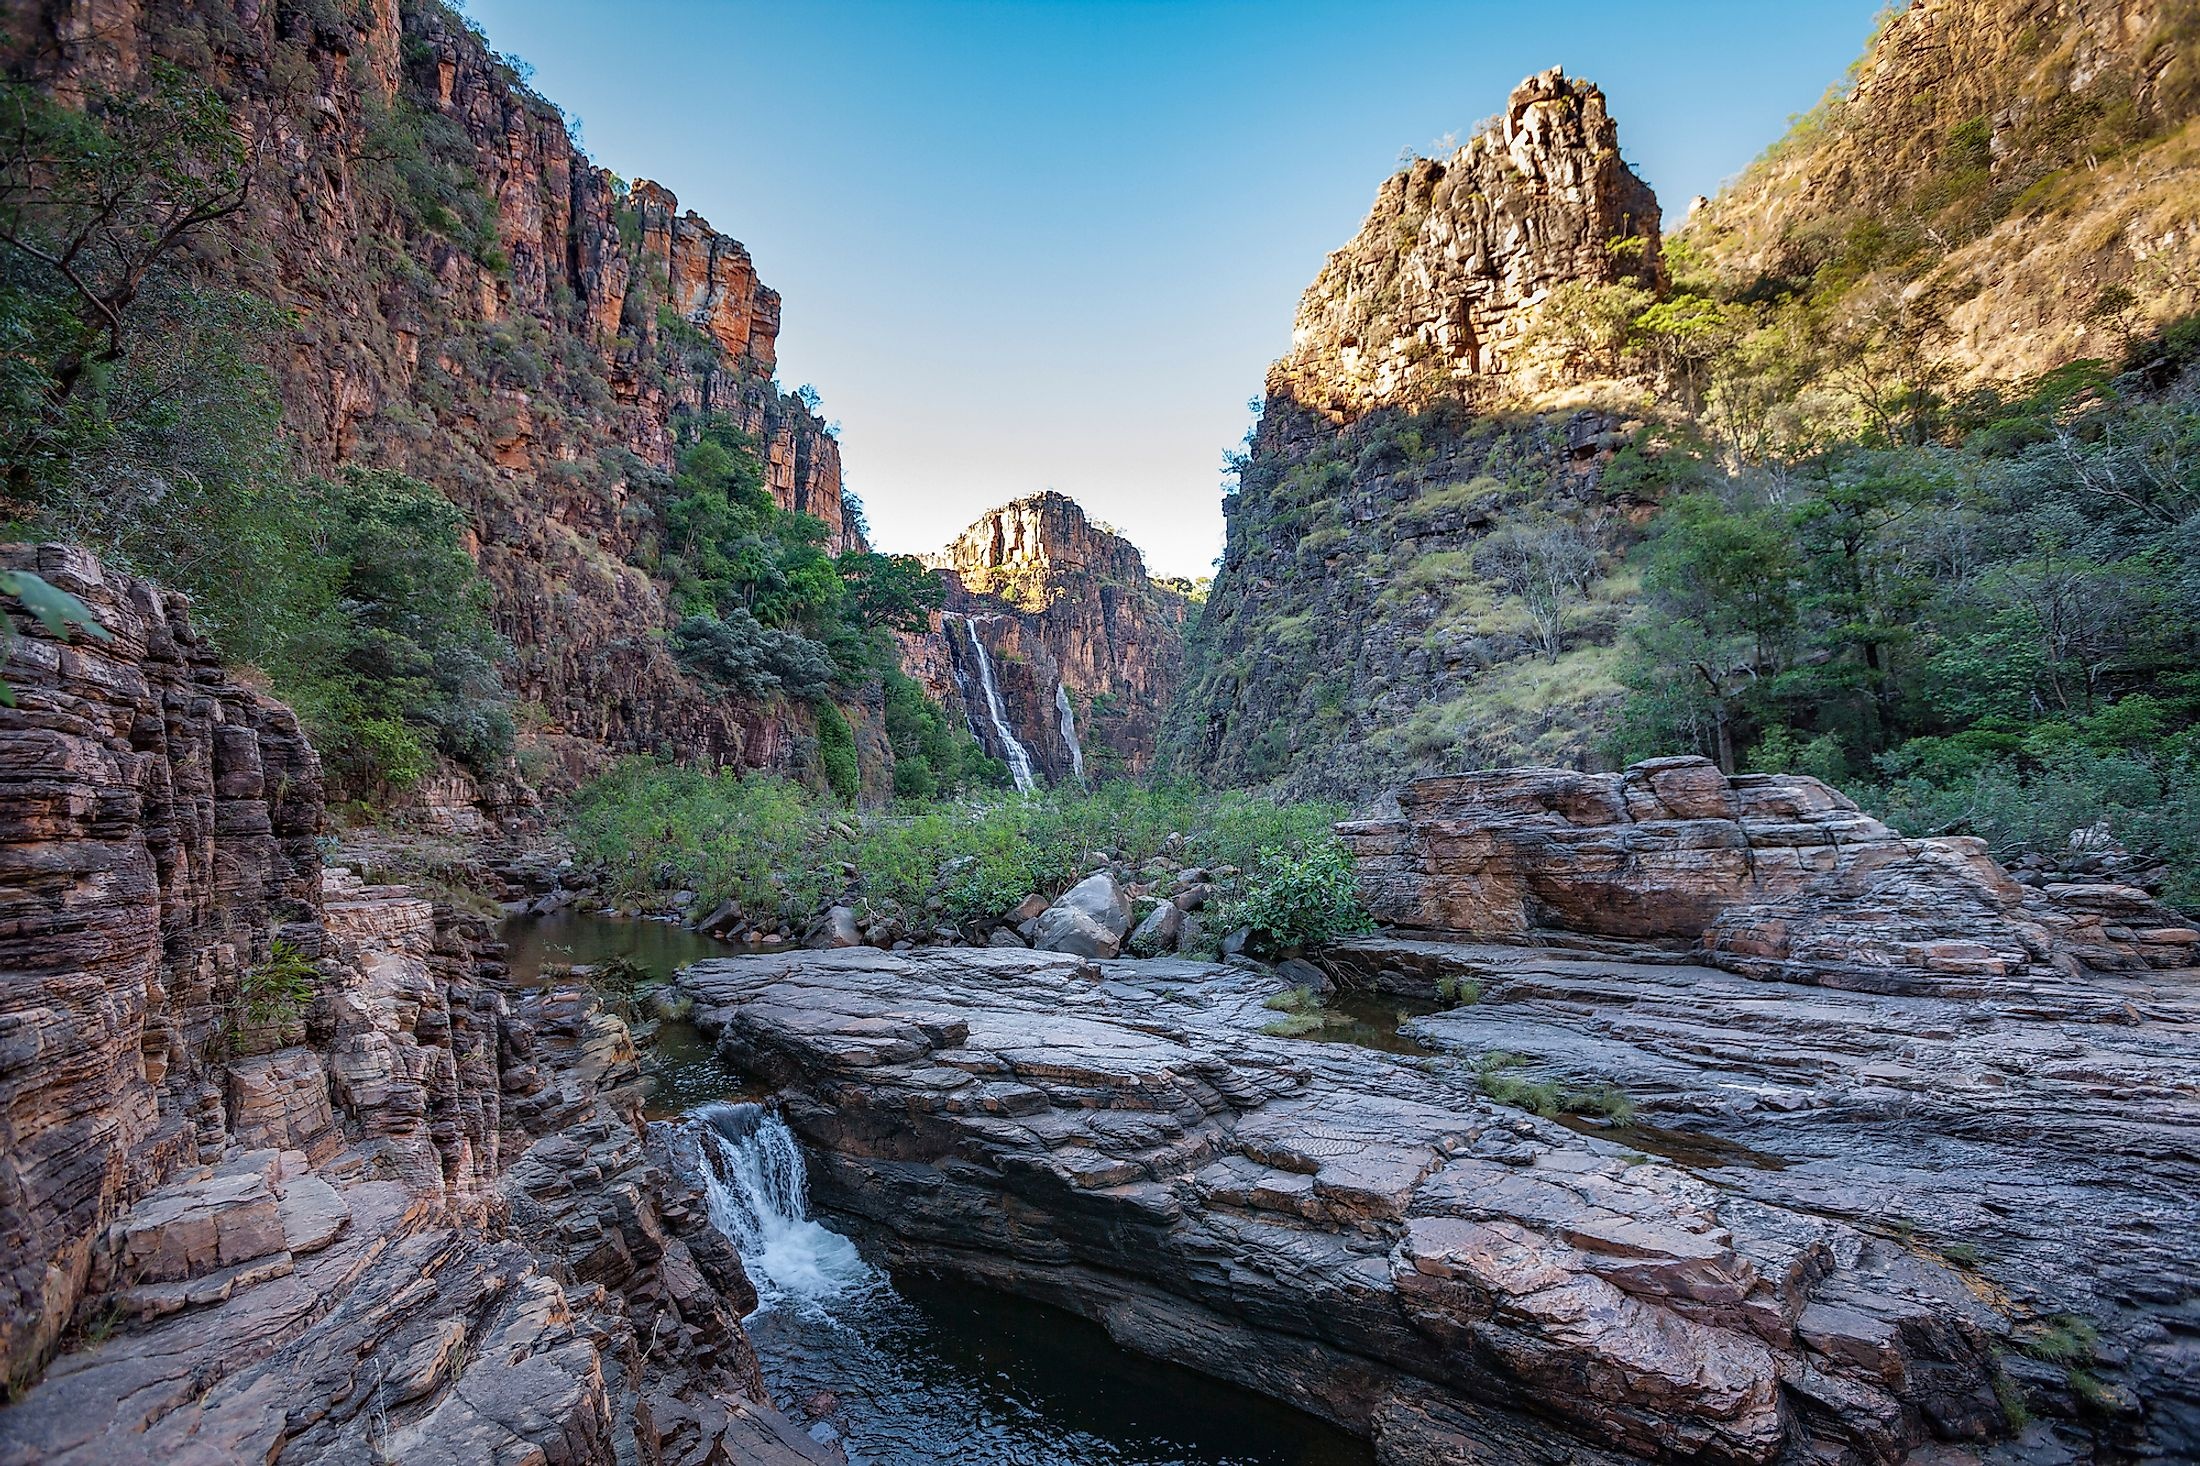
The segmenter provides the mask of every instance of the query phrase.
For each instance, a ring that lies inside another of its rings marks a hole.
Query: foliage
[[[835,796],[844,801],[853,802],[860,794],[860,775],[853,729],[840,708],[829,700],[821,700],[814,705],[820,765],[827,786]]]
[[[59,589],[31,571],[0,570],[0,595],[14,596],[28,613],[36,618],[52,635],[65,640],[78,628],[99,640],[111,639],[110,634],[96,622],[89,609],[75,596]],[[0,668],[4,665],[18,635],[12,616],[0,611]],[[14,706],[13,695],[7,684],[0,680],[0,705]]]
[[[1005,764],[989,757],[970,731],[934,703],[915,680],[891,665],[882,671],[885,728],[894,759],[894,791],[897,797],[918,800],[946,797],[983,787],[1006,787],[1011,780]]]
[[[2174,334],[2134,355],[2141,369],[2119,377],[2095,362],[2065,367],[2013,392],[1980,391],[1940,409],[1922,439],[1893,419],[1774,463],[1698,461],[1710,482],[1670,501],[1640,555],[1647,605],[1629,636],[1627,704],[1610,750],[1617,759],[1695,747],[1729,767],[1804,772],[1844,784],[1912,833],[1978,833],[2001,858],[2056,850],[2100,821],[2133,850],[2171,863],[2182,902],[2200,898],[2200,677],[2191,671],[2200,655],[2200,383],[2155,366],[2175,354]]]
[[[889,811],[853,811],[786,778],[713,772],[630,759],[575,795],[565,822],[579,856],[600,869],[613,892],[636,897],[688,888],[710,903],[734,899],[753,920],[802,920],[844,891],[843,863],[857,867],[857,896],[869,906],[919,920],[933,913],[955,922],[995,919],[1033,892],[1052,899],[1091,871],[1096,850],[1136,869],[1175,847],[1178,856],[1253,887],[1266,886],[1275,902],[1302,876],[1284,872],[1327,847],[1340,808],[1275,802],[1245,794],[1204,795],[1182,787],[1146,788],[1118,781],[1094,789],[905,804]]]
[[[1248,882],[1244,896],[1231,908],[1234,918],[1270,948],[1285,950],[1310,947],[1373,928],[1373,922],[1360,902],[1356,877],[1341,844],[1333,836],[1295,851],[1273,847],[1260,852],[1259,871]]]
[[[291,596],[295,616],[263,649],[263,663],[306,721],[340,791],[360,796],[417,782],[438,752],[480,773],[493,772],[510,754],[514,728],[499,668],[509,649],[489,623],[487,590],[463,544],[464,516],[432,487],[392,472],[353,469],[337,480],[304,484],[297,501],[305,539]]]
[[[272,941],[268,960],[245,973],[241,978],[239,998],[242,1019],[251,1025],[287,1022],[299,1015],[312,1000],[320,974],[313,961],[286,940],[279,938]]]
[[[819,698],[832,687],[838,671],[824,647],[797,632],[763,626],[747,608],[734,604],[719,615],[690,615],[673,632],[669,643],[680,662],[746,697],[759,698],[780,689],[796,697]]]

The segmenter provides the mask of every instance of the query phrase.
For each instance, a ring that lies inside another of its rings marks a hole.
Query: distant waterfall
[[[1060,731],[1070,757],[1073,776],[1079,783],[1085,779],[1084,760],[1072,704],[1064,684],[1058,680],[1056,698]]]
[[[964,615],[961,619],[976,660],[982,689],[993,726],[1001,742],[1014,785],[1018,791],[1029,791],[1035,787],[1036,781],[1029,753],[1016,738],[1008,722],[1004,704],[986,648],[977,630],[974,618]]]
[[[784,1121],[757,1103],[719,1103],[704,1105],[690,1114],[704,1159],[707,1208],[713,1224],[732,1241],[758,1291],[760,1306],[813,1304],[877,1282],[877,1276],[848,1239],[807,1217],[806,1170],[798,1145]]]

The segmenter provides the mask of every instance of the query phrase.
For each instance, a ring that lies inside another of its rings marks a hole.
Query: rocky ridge
[[[1342,424],[1381,407],[1418,407],[1440,397],[1480,397],[1518,367],[1519,347],[1536,308],[1558,285],[1632,282],[1654,289],[1660,281],[1660,213],[1655,194],[1620,158],[1617,129],[1598,86],[1552,68],[1525,79],[1509,96],[1505,108],[1448,158],[1417,158],[1383,183],[1357,237],[1329,258],[1299,303],[1289,352],[1269,370],[1266,387],[1269,405],[1289,404]]]
[[[738,1260],[651,1134],[622,1112],[639,1070],[626,1027],[578,990],[511,991],[483,922],[402,887],[373,886],[320,860],[319,765],[288,711],[235,682],[192,629],[179,599],[52,546],[6,556],[81,597],[107,634],[62,644],[31,630],[9,663],[15,706],[0,709],[1,915],[12,937],[0,984],[0,1345],[11,1401],[0,1413],[0,1461],[491,1459],[793,1462],[826,1458],[770,1407],[737,1320],[754,1301]]]
[[[1907,313],[1931,332],[1931,350],[1965,379],[2008,382],[2081,358],[2119,358],[2130,337],[2200,304],[2200,193],[2190,185],[2200,153],[2200,29],[2188,6],[2164,0],[1918,0],[1891,8],[1846,82],[1717,197],[1691,213],[1683,237],[1737,290],[1808,288],[1814,275],[1844,281],[1856,314],[1885,317]]]
[[[1110,773],[1142,774],[1152,765],[1162,714],[1182,678],[1183,630],[1192,608],[1186,597],[1150,579],[1139,551],[1119,535],[1093,523],[1069,497],[1048,490],[989,511],[927,563],[947,579],[946,603],[929,633],[903,637],[902,664],[942,706],[959,708],[989,754],[1013,765],[1005,739],[1013,737],[1037,778],[1054,784]],[[989,677],[1002,707],[997,723],[986,686]]]

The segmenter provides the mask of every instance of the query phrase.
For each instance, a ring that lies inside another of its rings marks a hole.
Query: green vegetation
[[[1476,1064],[1476,1077],[1485,1096],[1498,1103],[1524,1109],[1546,1118],[1567,1114],[1597,1119],[1619,1127],[1630,1123],[1635,1107],[1630,1097],[1613,1085],[1569,1086],[1554,1080],[1533,1080],[1520,1072],[1528,1062],[1525,1057],[1500,1050],[1484,1054]]]
[[[2135,348],[2121,371],[2087,361],[2060,369],[2016,391],[1918,395],[1897,414],[1781,458],[1738,459],[1680,439],[1661,453],[1675,490],[1641,555],[1646,611],[1634,621],[1622,677],[1630,690],[1610,752],[1618,759],[1696,748],[1728,767],[1807,772],[1843,785],[1909,833],[1976,833],[2002,858],[2063,849],[2071,835],[2105,820],[2114,838],[2178,871],[2173,900],[2200,902],[2200,644],[2200,413],[2186,375],[2200,351],[2200,324],[2186,323]]]
[[[315,964],[284,939],[273,940],[268,960],[244,974],[240,982],[239,1015],[245,1024],[255,1026],[288,1022],[300,1015],[311,1002],[320,976]]]
[[[78,628],[97,639],[110,639],[109,633],[98,625],[87,607],[76,597],[51,585],[36,573],[25,571],[0,570],[0,595],[12,596],[54,636],[67,640]],[[0,666],[4,662],[18,634],[12,618],[0,613]],[[0,705],[13,706],[14,698],[5,681],[0,681]]]
[[[1235,918],[1262,944],[1277,951],[1311,947],[1374,927],[1361,903],[1350,859],[1333,837],[1310,842],[1297,849],[1264,846],[1259,852],[1242,899],[1234,909]]]
[[[507,757],[513,730],[496,668],[505,651],[486,619],[486,595],[463,546],[461,517],[433,488],[390,472],[355,472],[333,482],[297,475],[282,444],[279,404],[261,358],[281,317],[253,297],[205,287],[183,263],[188,251],[246,204],[254,163],[218,95],[176,68],[155,62],[141,94],[93,94],[82,112],[60,107],[23,84],[0,85],[0,339],[0,473],[9,533],[86,543],[115,568],[134,570],[192,595],[195,622],[234,660],[259,663],[278,695],[297,706],[328,760],[338,796],[369,797],[416,782],[439,753],[484,773]]]
[[[1356,919],[1337,883],[1346,867],[1329,827],[1343,812],[1335,807],[1113,783],[1095,789],[899,805],[891,810],[855,812],[791,780],[628,760],[578,793],[566,823],[579,857],[600,869],[613,895],[647,900],[676,889],[693,890],[709,906],[730,899],[754,922],[800,921],[851,890],[870,912],[957,923],[995,919],[1032,893],[1052,898],[1092,871],[1095,851],[1135,870],[1164,855],[1210,868],[1224,888],[1213,932],[1251,924],[1245,906],[1269,929],[1311,940],[1312,932],[1353,929]]]

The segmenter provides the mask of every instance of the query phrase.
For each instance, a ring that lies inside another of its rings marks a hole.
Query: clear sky
[[[1204,574],[1221,548],[1220,456],[1242,438],[1267,364],[1287,346],[1295,303],[1329,251],[1348,241],[1403,147],[1427,153],[1499,109],[1514,82],[1554,63],[1605,88],[1628,160],[1656,189],[1673,224],[1695,193],[1713,193],[1823,93],[1862,48],[1880,0],[905,0],[466,0],[493,45],[534,65],[536,87],[581,120],[591,155],[624,176],[653,178],[753,252],[763,279],[784,295],[781,380],[817,387],[882,550],[936,549],[990,505],[1052,486],[1129,534],[1157,573]]]

